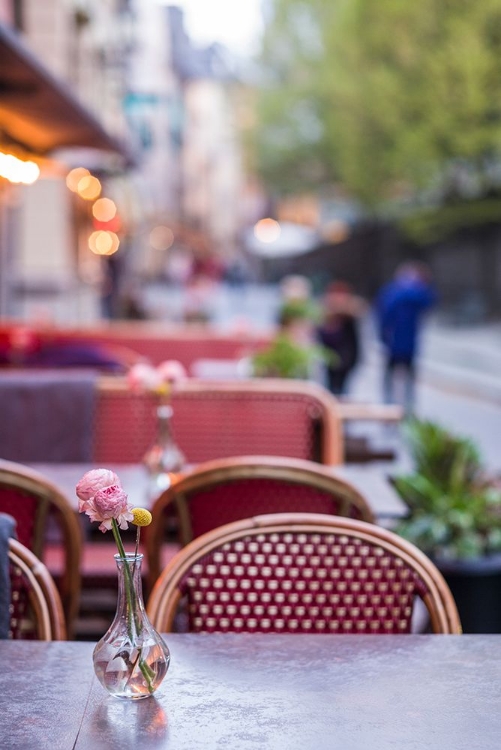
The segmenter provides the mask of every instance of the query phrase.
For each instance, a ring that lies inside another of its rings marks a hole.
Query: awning
[[[7,27],[0,24],[0,147],[17,147],[41,156],[50,154],[59,148],[81,147],[113,152],[119,155],[128,163],[132,162],[131,155],[125,144],[107,133],[99,122],[76,98],[68,86],[48,71],[26,47],[15,33]]]

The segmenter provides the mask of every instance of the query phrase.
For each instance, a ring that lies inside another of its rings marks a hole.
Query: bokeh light
[[[92,205],[92,213],[95,219],[102,222],[107,222],[114,218],[117,212],[117,207],[113,200],[106,198],[100,198]]]
[[[275,242],[280,237],[281,231],[280,224],[275,220],[271,218],[264,218],[257,222],[254,227],[254,235],[260,242],[267,243]]]
[[[172,231],[168,226],[160,225],[152,229],[149,237],[150,245],[155,249],[160,251],[169,249],[172,245],[174,241],[174,235]]]
[[[0,152],[0,176],[8,180],[13,183],[32,184],[37,180],[40,174],[40,169],[36,163],[31,161],[24,161],[11,154],[7,154]]]
[[[66,180],[66,184],[69,189],[73,192],[77,192],[78,184],[82,178],[90,175],[89,170],[83,167],[78,167],[71,170],[67,175]]]
[[[87,175],[80,179],[77,186],[77,192],[80,197],[86,200],[94,200],[99,197],[102,187],[100,181],[95,177],[91,175]]]
[[[113,232],[102,230],[93,232],[89,237],[88,242],[90,250],[97,255],[106,255],[108,256],[113,254],[118,250],[120,243],[118,236]]]

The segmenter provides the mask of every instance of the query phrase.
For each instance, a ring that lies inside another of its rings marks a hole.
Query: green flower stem
[[[124,562],[126,581],[125,587],[128,606],[128,623],[129,635],[132,641],[133,639],[133,629],[132,625],[133,619],[133,614],[135,611],[135,600],[133,588],[133,581],[130,569],[126,557],[125,551],[119,532],[118,526],[116,519],[112,518],[112,531],[116,542],[120,557],[123,558]],[[138,630],[137,625],[134,621],[134,627],[136,634]]]
[[[112,530],[117,547],[121,558],[123,558],[125,571],[125,587],[128,609],[128,629],[131,642],[134,642],[134,634],[139,635],[139,626],[135,616],[136,612],[136,604],[133,583],[133,577],[127,560],[125,550],[120,535],[116,519],[112,518]],[[139,667],[147,683],[148,691],[153,694],[154,691],[152,680],[155,674],[141,656],[142,648],[138,648],[138,653]],[[131,675],[135,666],[135,662],[131,670]]]

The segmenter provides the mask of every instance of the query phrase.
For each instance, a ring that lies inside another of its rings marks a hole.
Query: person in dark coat
[[[331,283],[326,292],[323,303],[323,319],[317,330],[317,340],[327,351],[329,355],[326,369],[328,389],[335,395],[341,395],[346,392],[349,376],[359,361],[360,351],[358,320],[363,313],[365,305],[361,299],[353,294],[352,288],[348,283],[341,281]]]
[[[424,314],[436,303],[437,295],[431,282],[428,268],[424,264],[410,262],[402,265],[397,269],[393,280],[381,289],[376,302],[376,311],[380,337],[385,349],[385,360],[383,382],[384,399],[387,404],[395,402],[396,382],[400,381],[403,388],[403,404],[408,414],[413,411],[415,378],[415,361],[417,352],[419,335]]]

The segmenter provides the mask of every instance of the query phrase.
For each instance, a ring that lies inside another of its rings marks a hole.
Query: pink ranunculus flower
[[[166,382],[170,384],[174,384],[181,380],[185,379],[187,375],[185,368],[178,360],[166,360],[158,365],[157,370],[163,382]]]
[[[157,369],[151,365],[144,363],[137,363],[131,367],[127,375],[127,381],[132,390],[148,390],[155,391],[162,385],[162,379]]]
[[[119,484],[115,484],[98,490],[94,496],[88,501],[85,511],[91,521],[96,522],[101,522],[99,528],[103,533],[112,528],[112,519],[115,519],[122,530],[126,530],[129,522],[133,520],[132,507],[128,502],[128,496]]]
[[[118,475],[110,470],[101,468],[87,471],[76,486],[76,494],[79,499],[79,512],[86,512],[89,503],[94,497],[98,491],[108,487],[121,484]]]

